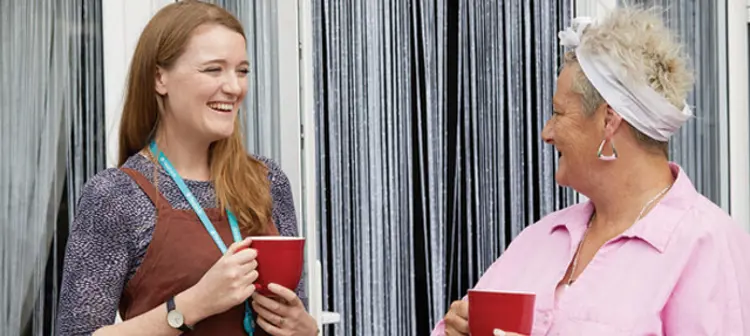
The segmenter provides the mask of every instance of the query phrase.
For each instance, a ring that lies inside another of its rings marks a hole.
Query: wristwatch
[[[177,310],[175,306],[174,297],[170,297],[166,302],[167,310],[167,321],[170,327],[177,329],[183,332],[189,332],[193,330],[192,328],[184,323],[184,317],[182,313]]]

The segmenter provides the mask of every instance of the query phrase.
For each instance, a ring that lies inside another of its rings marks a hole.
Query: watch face
[[[181,327],[184,323],[184,319],[183,315],[179,312],[175,310],[168,312],[167,318],[169,325],[173,328],[177,328]]]

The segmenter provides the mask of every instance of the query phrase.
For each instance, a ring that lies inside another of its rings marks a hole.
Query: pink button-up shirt
[[[689,336],[712,335],[750,335],[750,236],[723,211],[696,191],[689,179],[678,165],[670,164],[676,180],[672,188],[646,216],[622,234],[606,243],[569,289],[555,300],[555,288],[564,275],[593,212],[591,202],[575,205],[549,215],[524,230],[501,256],[485,273],[476,285],[476,289],[531,291],[537,295],[532,335],[608,335],[682,335]],[[431,335],[444,335],[444,322],[440,321]]]

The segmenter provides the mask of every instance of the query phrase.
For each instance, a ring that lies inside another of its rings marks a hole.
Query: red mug
[[[469,327],[471,335],[492,335],[495,329],[527,335],[531,335],[533,320],[535,301],[535,294],[528,292],[498,291],[486,290],[476,290],[472,289],[468,291],[469,309]]]
[[[294,291],[297,287],[300,281],[304,265],[304,250],[305,238],[299,237],[275,236],[258,236],[256,237],[250,237],[252,240],[250,247],[257,250],[258,253],[256,258],[257,266],[258,278],[255,283],[257,287],[257,292],[265,296],[276,296],[268,288],[269,283],[274,283]]]

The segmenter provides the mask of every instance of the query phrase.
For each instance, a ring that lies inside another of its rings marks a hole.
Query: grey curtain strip
[[[5,104],[0,113],[2,121],[2,156],[13,159],[0,167],[0,184],[5,192],[0,195],[0,208],[2,212],[2,258],[0,264],[3,276],[0,280],[0,335],[16,335],[23,333],[33,335],[51,334],[56,309],[58,273],[63,245],[58,236],[67,237],[68,213],[73,214],[75,202],[86,179],[104,167],[104,148],[101,61],[101,27],[100,1],[64,0],[32,2],[1,1],[0,20],[2,82],[1,99]]]
[[[67,204],[68,220],[72,222],[74,218],[77,201],[81,194],[84,184],[93,176],[105,168],[106,136],[104,104],[104,80],[101,0],[78,0],[75,4],[71,3],[67,10],[74,14],[78,23],[68,36],[75,44],[74,48],[79,49],[80,57],[76,60],[71,60],[71,72],[75,78],[70,82],[74,89],[70,101],[71,106],[68,114],[67,128],[70,135],[70,142],[67,148],[67,170],[68,174],[67,183],[68,200]]]
[[[60,210],[56,213],[57,219],[51,218],[50,222],[56,222],[56,228],[50,251],[45,279],[45,288],[41,289],[50,297],[45,301],[38,303],[35,318],[44,322],[43,334],[51,334],[56,316],[59,279],[58,274],[62,266],[69,225],[74,219],[77,203],[86,182],[97,173],[106,168],[106,136],[104,94],[104,76],[102,22],[102,0],[77,0],[58,3],[60,11],[68,14],[69,18],[60,22],[66,29],[57,31],[65,34],[55,34],[55,38],[65,38],[71,41],[71,52],[66,66],[71,78],[68,85],[71,89],[67,98],[66,119],[66,131],[68,138],[66,149],[67,163],[58,164],[58,173],[65,176],[67,193],[60,204]]]
[[[636,2],[646,6],[657,6],[662,9],[664,18],[668,25],[677,32],[680,40],[687,46],[685,50],[691,58],[696,83],[688,102],[694,109],[695,117],[686,124],[671,142],[670,149],[671,158],[682,166],[693,181],[698,191],[718,204],[721,198],[720,137],[720,107],[718,54],[714,51],[718,50],[718,11],[715,3],[696,0],[652,0]]]

